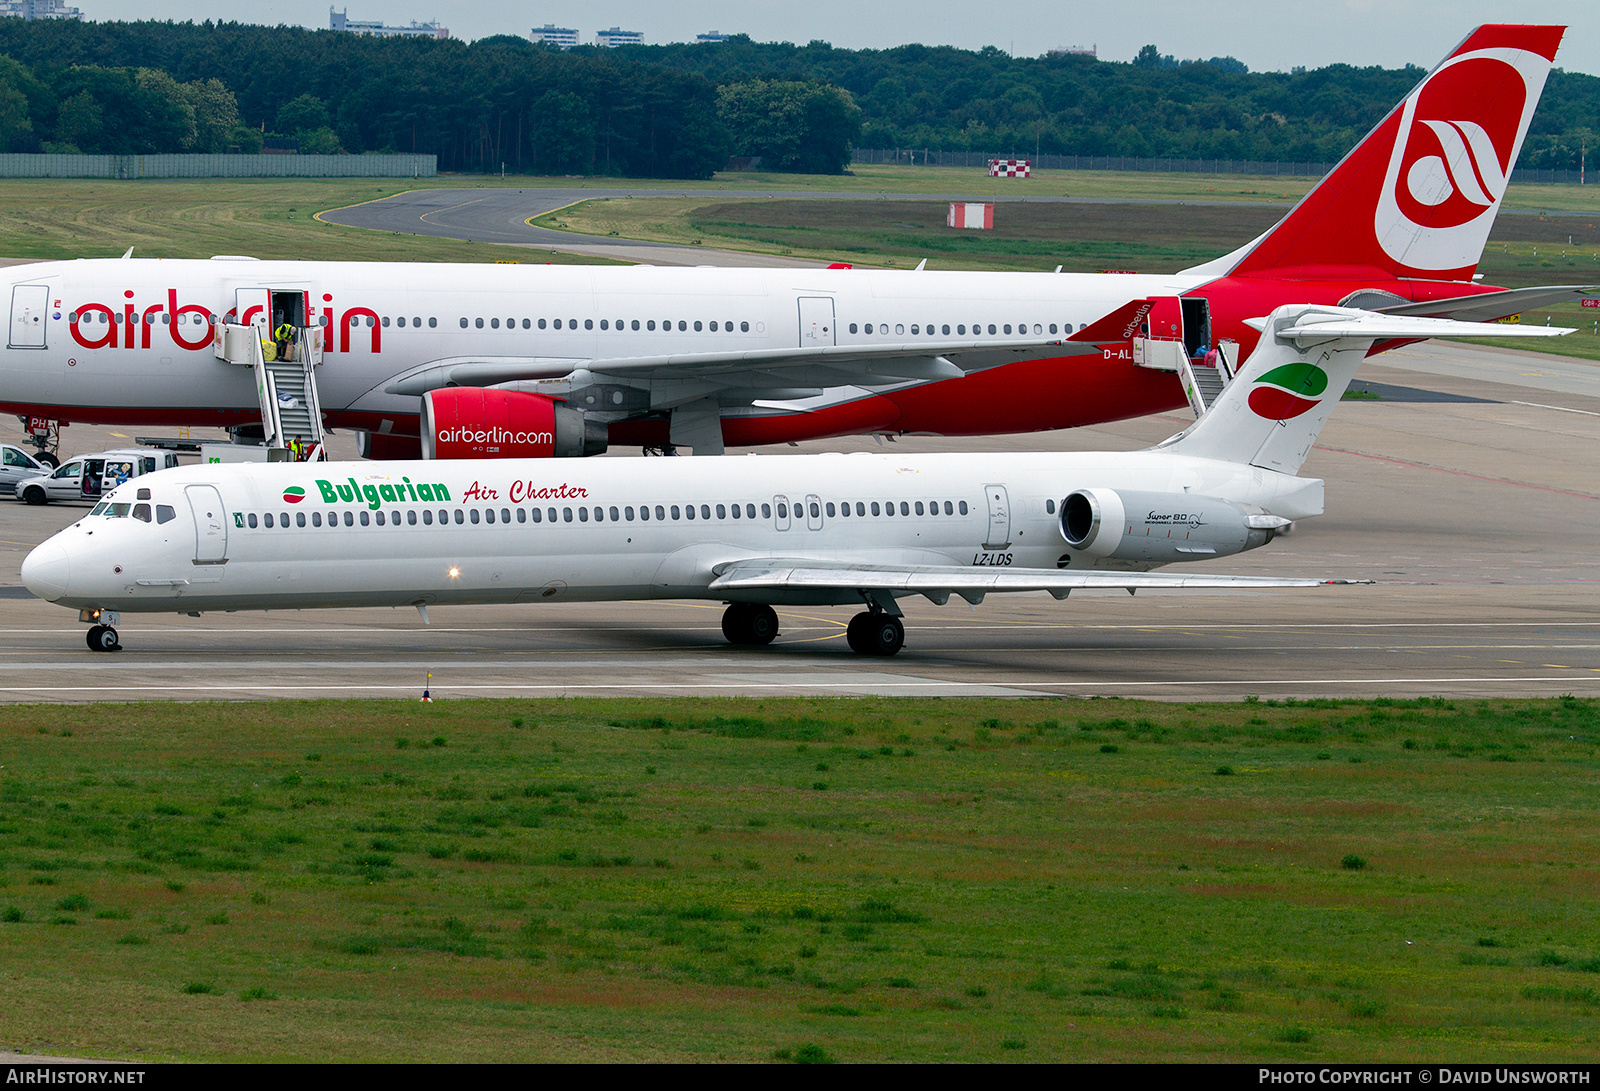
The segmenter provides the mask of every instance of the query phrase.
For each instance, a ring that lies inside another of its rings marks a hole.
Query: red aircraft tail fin
[[[1230,269],[1214,262],[1216,272],[1240,276],[1326,280],[1406,278],[1471,280],[1565,29],[1559,26],[1483,25],[1472,32],[1275,227],[1244,250]]]

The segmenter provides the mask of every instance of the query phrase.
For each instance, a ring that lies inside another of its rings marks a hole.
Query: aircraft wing
[[[976,605],[989,593],[1046,591],[1063,600],[1074,590],[1109,589],[1125,590],[1174,589],[1180,590],[1302,588],[1373,581],[1152,572],[1125,572],[1016,569],[926,565],[892,566],[834,563],[814,560],[754,559],[717,566],[710,591],[825,590],[919,594],[942,606],[954,594]]]
[[[564,378],[581,369],[606,380],[691,381],[742,389],[787,388],[805,386],[869,385],[954,378],[1017,361],[1099,353],[1098,345],[1052,340],[1019,340],[1003,342],[934,342],[812,347],[575,360],[540,358],[457,359],[441,361],[401,378],[385,388],[388,393],[418,395],[446,386],[493,386],[511,382]]]
[[[515,382],[565,378],[579,371],[610,381],[699,383],[713,387],[752,390],[889,384],[950,379],[1020,361],[1100,354],[1103,345],[1127,343],[1152,305],[1148,300],[1136,298],[1083,329],[1060,338],[1023,335],[956,340],[931,338],[870,344],[826,345],[630,357],[566,358],[455,358],[433,362],[397,379],[385,388],[387,393],[420,396],[430,390],[448,386],[492,386]]]

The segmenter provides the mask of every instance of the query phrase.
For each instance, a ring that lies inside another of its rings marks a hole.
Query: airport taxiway
[[[782,636],[768,649],[731,648],[721,638],[719,604],[676,602],[430,608],[430,627],[411,609],[123,617],[121,654],[90,654],[74,614],[29,597],[16,575],[28,548],[82,515],[84,507],[32,507],[0,498],[0,702],[418,696],[429,679],[435,698],[609,695],[839,695],[1149,697],[1183,700],[1371,695],[1375,696],[1600,694],[1600,367],[1580,360],[1472,347],[1420,345],[1365,364],[1358,380],[1381,397],[1342,403],[1303,472],[1327,479],[1327,513],[1262,549],[1210,566],[1219,571],[1374,579],[1377,584],[1260,593],[1104,594],[993,596],[978,608],[907,600],[907,647],[893,660],[858,659],[844,645],[849,609],[781,610]],[[1185,413],[1073,431],[982,439],[903,438],[891,451],[1134,449],[1183,427]],[[132,434],[75,424],[66,434],[71,452],[127,444]],[[881,450],[872,439],[850,439],[765,451],[778,459],[807,450]],[[15,442],[21,430],[7,418],[0,437]]]
[[[1084,205],[1195,205],[1196,201],[1174,198],[1073,197],[1023,190],[1014,194],[908,193],[866,193],[859,191],[783,190],[763,187],[753,177],[750,182],[696,189],[611,186],[415,189],[384,198],[317,213],[317,218],[329,223],[387,232],[529,247],[653,265],[747,267],[821,267],[827,261],[592,235],[535,226],[527,221],[581,201],[638,198],[704,197],[709,201],[724,199],[891,201],[979,201],[1001,204],[1020,202]],[[1258,227],[1265,229],[1291,202],[1221,199],[1201,201],[1206,207],[1233,206],[1259,210],[1264,217]],[[1502,209],[1499,214],[1503,232],[1521,218],[1570,215],[1526,210]]]

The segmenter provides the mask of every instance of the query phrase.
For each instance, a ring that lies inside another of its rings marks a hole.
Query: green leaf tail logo
[[[1320,396],[1328,387],[1328,377],[1322,369],[1306,362],[1301,361],[1276,367],[1258,378],[1248,397],[1248,404],[1253,412],[1264,419],[1276,421],[1288,420],[1303,414],[1316,406]]]

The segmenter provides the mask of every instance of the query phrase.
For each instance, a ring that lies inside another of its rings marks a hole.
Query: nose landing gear
[[[87,646],[91,651],[102,652],[110,652],[122,650],[117,631],[112,626],[98,624],[93,626],[87,631],[86,638]]]

